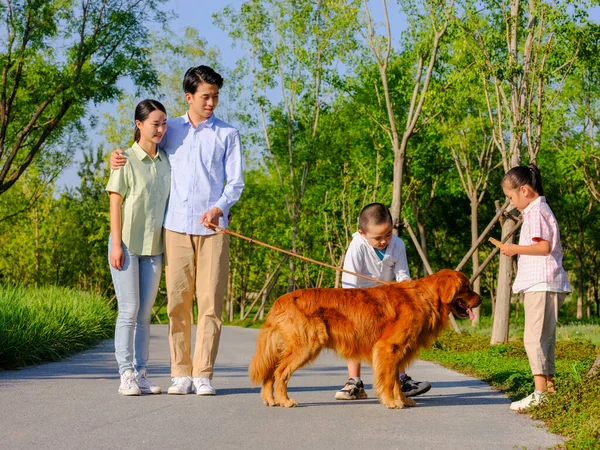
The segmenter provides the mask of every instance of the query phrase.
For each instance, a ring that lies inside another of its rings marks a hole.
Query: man
[[[189,109],[183,116],[168,120],[168,129],[160,146],[167,153],[171,167],[171,189],[164,221],[164,251],[168,306],[172,385],[168,390],[168,394],[216,395],[211,382],[220,339],[222,310],[229,268],[229,236],[213,232],[211,224],[227,228],[229,210],[238,200],[244,187],[241,148],[239,132],[232,126],[215,117],[214,111],[218,103],[219,90],[223,84],[223,78],[209,66],[191,67],[184,76],[183,86]],[[194,292],[197,300],[198,319],[193,360],[191,354],[191,311]],[[111,157],[111,167],[125,163],[116,150]]]

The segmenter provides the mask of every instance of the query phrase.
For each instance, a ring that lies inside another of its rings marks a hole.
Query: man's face
[[[212,115],[215,108],[217,107],[219,95],[219,89],[217,85],[205,83],[200,83],[195,94],[187,93],[185,95],[186,99],[189,104],[190,112],[194,116],[191,118],[198,122],[204,122]]]
[[[385,222],[381,224],[370,224],[365,231],[359,230],[359,233],[363,235],[366,239],[370,245],[380,250],[385,249],[389,244],[392,238],[393,227],[391,222]]]

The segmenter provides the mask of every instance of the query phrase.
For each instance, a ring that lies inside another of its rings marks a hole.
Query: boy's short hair
[[[365,206],[361,211],[359,215],[359,228],[362,232],[366,232],[367,228],[371,225],[379,225],[386,222],[391,224],[393,223],[391,214],[388,208],[384,205],[380,203],[372,203]]]
[[[185,93],[195,94],[200,84],[204,83],[217,85],[221,89],[224,81],[221,75],[208,66],[200,65],[201,66],[192,67],[188,69],[184,76],[183,83],[183,88]]]

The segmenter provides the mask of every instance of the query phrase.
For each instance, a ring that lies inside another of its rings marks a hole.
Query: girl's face
[[[532,190],[528,185],[521,186],[516,189],[512,189],[504,184],[503,189],[504,193],[514,207],[516,207],[519,211],[523,211],[532,201],[536,199],[539,195]]]
[[[160,143],[167,129],[167,118],[165,113],[159,110],[154,110],[148,115],[144,121],[136,121],[136,125],[140,131],[140,141],[157,144]]]

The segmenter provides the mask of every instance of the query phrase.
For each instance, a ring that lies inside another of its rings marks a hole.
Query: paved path
[[[526,416],[509,412],[509,399],[479,381],[427,362],[419,361],[408,371],[414,379],[432,381],[433,387],[429,393],[416,398],[417,407],[390,411],[373,399],[347,402],[334,400],[333,396],[346,377],[345,362],[330,353],[323,353],[314,364],[295,373],[290,382],[290,393],[301,405],[295,409],[269,408],[262,404],[257,387],[250,386],[247,374],[248,363],[254,351],[257,330],[224,327],[214,380],[219,395],[212,397],[155,395],[138,397],[122,397],[117,394],[118,378],[111,340],[90,351],[77,355],[66,361],[41,365],[18,371],[0,372],[0,449],[94,449],[98,448],[169,449],[409,449],[535,449],[552,447],[563,441]],[[153,380],[165,390],[169,385],[167,326],[153,325],[151,336],[151,366],[149,372]],[[373,396],[371,370],[365,367],[363,376],[369,395]]]

